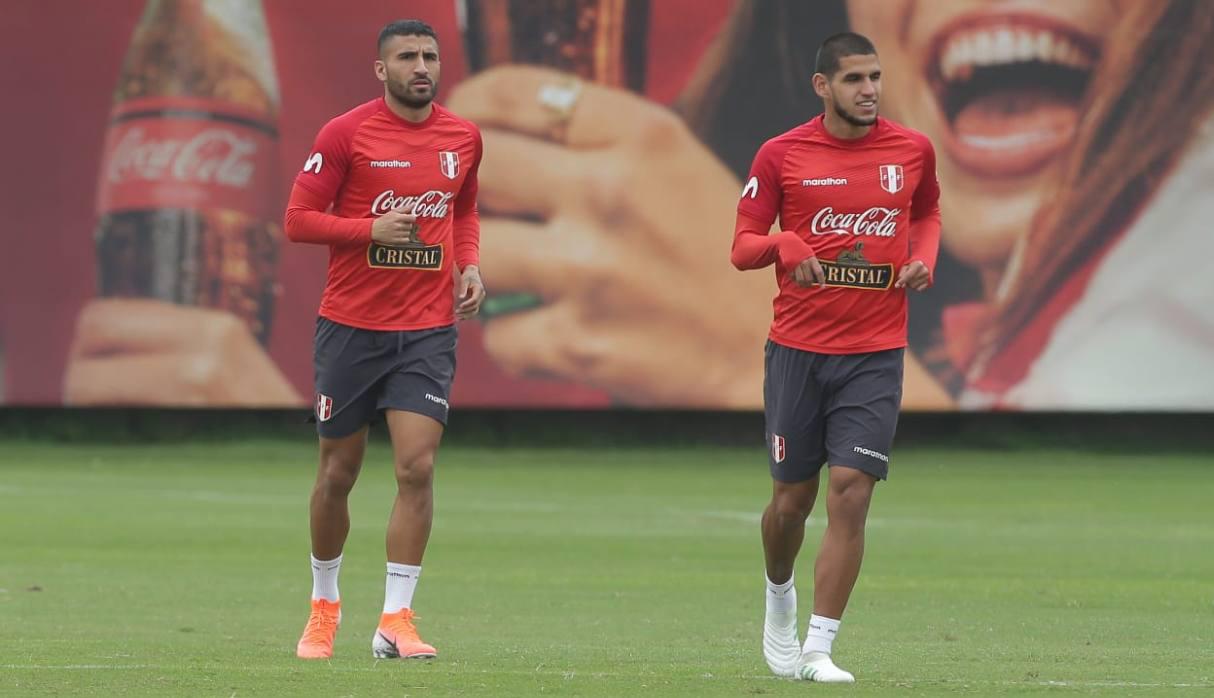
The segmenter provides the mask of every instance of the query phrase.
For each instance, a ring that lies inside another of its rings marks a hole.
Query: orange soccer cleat
[[[422,641],[413,622],[414,616],[411,609],[406,608],[397,612],[381,614],[381,619],[372,643],[373,656],[377,658],[434,658],[437,654],[434,647]]]
[[[334,603],[324,599],[314,599],[311,603],[311,613],[303,634],[297,645],[297,656],[306,659],[318,659],[332,657],[334,640],[341,618],[340,601]]]

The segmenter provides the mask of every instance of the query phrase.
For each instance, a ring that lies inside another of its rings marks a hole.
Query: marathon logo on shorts
[[[891,194],[896,194],[903,188],[904,180],[903,169],[901,165],[883,165],[879,168],[881,188]]]
[[[321,422],[327,421],[332,417],[333,409],[333,400],[328,396],[318,393],[315,405],[315,412],[317,420]]]
[[[443,175],[450,179],[456,179],[459,171],[459,160],[457,152],[449,151],[442,151],[439,153],[440,163],[440,169]]]
[[[887,455],[859,446],[855,446],[853,449],[854,452],[874,458],[887,463],[889,462],[889,458]]]
[[[779,464],[785,459],[786,453],[785,437],[773,433],[771,436],[771,454],[774,463]]]
[[[865,259],[862,253],[864,242],[857,242],[853,248],[845,249],[839,253],[836,261],[820,260],[825,277],[825,285],[830,287],[853,288],[872,290],[886,290],[891,287],[893,280],[893,265],[889,263],[881,264],[872,264]]]
[[[433,271],[440,270],[443,265],[443,248],[442,244],[428,245],[420,242],[407,244],[402,246],[390,246],[372,242],[368,248],[368,265],[373,268],[388,269],[416,269]]]

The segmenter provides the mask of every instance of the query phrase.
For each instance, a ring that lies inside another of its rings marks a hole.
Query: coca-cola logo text
[[[830,206],[817,211],[811,222],[811,234],[816,235],[829,235],[834,234],[843,235],[893,237],[896,233],[896,217],[901,213],[901,209],[892,209],[880,207],[872,207],[861,213],[835,213]]]
[[[257,144],[253,139],[244,137],[223,128],[211,128],[203,130],[187,139],[155,139],[146,137],[142,128],[134,127],[125,133],[115,146],[110,156],[107,171],[108,180],[116,184],[135,178],[156,181],[168,179],[201,184],[216,184],[238,188],[248,187],[254,175]]]
[[[447,216],[450,201],[454,198],[454,193],[432,190],[416,196],[396,196],[395,191],[390,189],[383,192],[374,199],[370,212],[374,215],[382,215],[394,209],[399,208],[420,218],[443,218]]]

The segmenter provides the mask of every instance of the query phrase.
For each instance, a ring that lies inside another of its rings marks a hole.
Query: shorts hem
[[[858,470],[874,477],[881,481],[888,480],[889,465],[879,466],[869,463],[863,463],[856,460],[846,459],[835,460],[831,458],[828,463],[829,467],[833,467],[838,466]]]

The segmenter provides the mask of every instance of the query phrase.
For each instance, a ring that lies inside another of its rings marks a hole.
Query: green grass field
[[[344,615],[334,660],[306,663],[292,656],[310,593],[306,503],[313,475],[313,443],[304,441],[121,447],[0,442],[0,695],[424,696],[732,696],[946,694],[1214,695],[1214,464],[1208,456],[1118,456],[1036,451],[903,450],[873,503],[865,567],[837,642],[835,656],[859,681],[848,688],[799,683],[769,677],[758,649],[764,589],[757,521],[769,491],[762,450],[446,450],[440,454],[436,523],[415,603],[423,636],[439,648],[441,658],[429,663],[372,660],[369,645],[383,594],[383,529],[393,488],[386,446],[376,441],[351,505],[354,520],[341,580]],[[809,611],[812,560],[823,524],[815,515],[799,567],[803,618]]]

